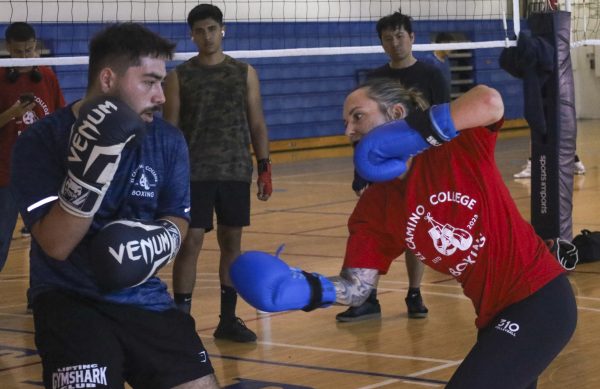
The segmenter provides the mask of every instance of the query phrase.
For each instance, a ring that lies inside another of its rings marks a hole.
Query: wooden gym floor
[[[221,386],[232,388],[323,388],[342,387],[346,389],[443,387],[475,341],[474,310],[456,282],[448,276],[427,269],[422,287],[423,296],[430,311],[428,319],[408,320],[404,301],[407,286],[402,256],[380,283],[381,320],[339,324],[334,317],[345,308],[335,307],[310,312],[288,312],[276,314],[261,314],[240,300],[237,313],[258,336],[257,344],[240,344],[214,340],[212,334],[217,324],[219,307],[218,250],[214,232],[207,236],[200,258],[192,312],[196,320],[197,330],[209,352]],[[347,236],[346,221],[357,199],[350,189],[352,166],[348,148],[338,148],[333,158],[304,159],[300,156],[277,156],[273,169],[274,194],[268,202],[253,201],[252,225],[244,231],[243,248],[274,252],[280,244],[286,244],[282,256],[291,265],[329,275],[337,274],[342,261]],[[26,313],[25,293],[28,285],[28,238],[21,238],[18,224],[6,268],[0,274],[0,388],[41,388],[41,364],[35,349],[32,317]],[[538,389],[596,389],[600,384],[600,262],[579,265],[569,276],[577,296],[579,317],[578,327],[572,340],[539,379]],[[578,152],[587,169],[585,176],[575,176],[573,227],[575,234],[582,229],[600,230],[600,134],[600,121],[581,121],[579,125]],[[514,180],[511,175],[520,170],[529,153],[527,130],[511,130],[502,134],[497,146],[496,157],[506,182],[523,215],[529,219],[529,180]],[[170,283],[172,266],[161,271],[162,277]]]

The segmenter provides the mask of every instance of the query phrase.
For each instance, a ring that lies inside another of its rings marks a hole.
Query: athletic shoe
[[[257,340],[257,336],[254,332],[247,328],[242,319],[237,317],[234,317],[230,319],[221,319],[218,326],[213,335],[215,338],[229,340],[242,343],[253,342]]]
[[[528,160],[527,163],[522,171],[513,175],[514,178],[531,178],[531,160]]]
[[[574,174],[577,175],[584,175],[586,171],[585,167],[581,161],[576,161],[574,165]]]
[[[361,305],[356,307],[350,307],[345,311],[336,315],[336,320],[340,322],[353,322],[372,319],[381,318],[381,308],[377,299],[375,302],[368,300]]]
[[[30,237],[31,235],[30,231],[24,225],[20,231],[22,237]]]
[[[428,311],[427,307],[423,303],[423,301],[420,293],[414,293],[407,296],[405,299],[408,311],[408,318],[426,318],[428,315]]]

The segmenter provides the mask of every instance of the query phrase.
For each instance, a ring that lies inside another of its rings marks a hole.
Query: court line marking
[[[285,179],[289,179],[301,177],[313,177],[321,175],[331,175],[331,174],[335,175],[338,173],[346,172],[348,173],[352,172],[353,166],[350,165],[347,167],[335,170],[330,170],[322,171],[314,170],[304,173],[293,173],[287,174],[278,172],[277,177],[278,177],[277,181],[282,183]],[[347,183],[347,180],[342,182]]]
[[[380,383],[366,386],[363,386],[356,389],[374,389],[383,387],[398,383],[409,383],[417,385],[427,386],[434,387],[438,387],[442,386],[440,384],[436,384],[421,382],[408,381],[406,380],[390,379],[392,380],[387,380]]]
[[[585,311],[600,312],[600,309],[594,308],[585,307],[577,306],[577,309],[580,310]]]
[[[292,344],[259,340],[255,342],[258,344],[268,346],[275,346],[279,347],[323,352],[327,352],[350,355],[369,356],[379,357],[393,359],[417,361],[426,362],[446,364],[454,364],[462,362],[462,360],[458,361],[440,359],[424,357],[420,357],[404,355],[381,353],[377,353],[329,348],[323,347],[311,346]],[[213,339],[213,335],[205,334],[198,334],[202,337]]]
[[[251,362],[279,366],[299,368],[322,371],[360,375],[391,378],[399,380],[404,380],[413,383],[425,383],[446,384],[446,381],[416,377],[383,373],[370,372],[355,370],[334,368],[290,363],[275,361],[258,360],[250,358],[216,355],[211,354],[211,358],[215,357],[220,358],[246,362]]]

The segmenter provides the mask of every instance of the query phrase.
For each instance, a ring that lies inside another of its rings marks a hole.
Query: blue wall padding
[[[383,65],[387,60],[386,54],[360,54],[354,55],[290,57],[250,59],[246,60],[255,67],[259,75],[265,115],[271,140],[277,140],[338,135],[343,134],[342,106],[345,96],[356,86],[360,76],[370,69]],[[224,44],[225,51],[296,48],[308,47],[371,46],[380,44],[375,29],[375,22],[303,22],[243,23],[226,23],[227,32]],[[473,51],[474,82],[487,84],[499,90],[505,101],[505,115],[507,119],[523,118],[522,86],[520,81],[499,68],[498,61],[501,49],[480,49]],[[54,56],[71,56],[86,55],[90,37],[101,28],[101,24],[76,24],[32,23],[39,37]],[[472,41],[493,40],[503,40],[505,36],[499,36],[501,21],[421,21],[413,23],[417,43],[429,43],[433,34],[440,31],[460,33]],[[87,66],[57,66],[56,70],[67,101],[74,101],[84,94],[87,81]],[[176,42],[178,52],[193,52],[197,50],[190,38],[186,23],[147,23],[148,27]],[[0,24],[0,31],[4,31],[6,24]],[[170,63],[170,69],[177,63]],[[417,57],[422,53],[414,52]]]

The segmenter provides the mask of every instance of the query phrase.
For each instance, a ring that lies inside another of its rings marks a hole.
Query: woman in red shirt
[[[477,86],[454,102],[427,108],[417,91],[405,89],[395,80],[369,80],[347,97],[344,107],[347,134],[353,142],[360,140],[355,156],[356,167],[360,175],[371,181],[382,181],[369,187],[360,198],[348,222],[350,232],[344,263],[339,276],[327,278],[288,267],[277,258],[258,252],[246,253],[238,259],[232,269],[232,278],[241,296],[261,310],[310,309],[331,304],[360,305],[378,283],[379,275],[387,272],[393,260],[408,250],[427,265],[456,279],[474,306],[476,313],[477,341],[448,383],[447,388],[493,388],[534,389],[540,374],[567,344],[576,327],[577,311],[573,292],[564,270],[529,223],[522,218],[503,181],[494,159],[497,130],[502,125],[503,104],[497,91],[484,86]]]

